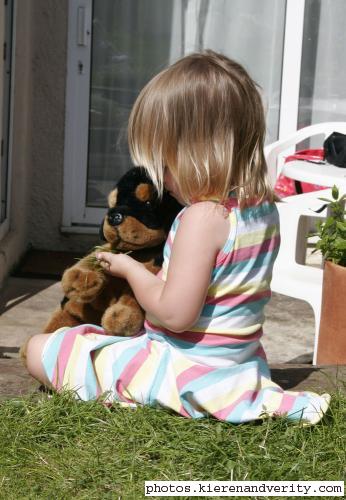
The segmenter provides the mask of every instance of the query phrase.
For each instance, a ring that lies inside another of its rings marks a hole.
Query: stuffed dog
[[[164,192],[162,200],[159,200],[152,182],[141,167],[134,167],[123,176],[108,197],[109,210],[100,227],[100,237],[108,243],[97,248],[63,273],[62,286],[65,296],[59,309],[55,312],[43,332],[50,333],[61,327],[90,323],[102,326],[107,334],[121,336],[130,336],[139,332],[144,323],[144,313],[135,298],[126,280],[108,275],[103,270],[96,260],[96,253],[103,251],[130,253],[133,258],[143,263],[148,270],[156,274],[160,270],[163,259],[163,246],[172,223],[182,206],[168,193]]]

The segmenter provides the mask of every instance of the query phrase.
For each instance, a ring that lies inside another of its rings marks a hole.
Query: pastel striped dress
[[[241,210],[232,196],[225,205],[230,219],[230,233],[224,246],[217,256],[201,316],[190,331],[175,333],[164,328],[153,318],[147,317],[143,330],[133,337],[104,336],[102,328],[94,325],[86,325],[60,329],[51,336],[44,349],[42,359],[47,376],[57,390],[65,387],[75,390],[77,397],[87,400],[102,396],[107,403],[119,402],[125,405],[141,404],[168,408],[186,417],[198,418],[210,416],[232,423],[241,423],[272,416],[287,415],[289,419],[317,423],[328,407],[328,395],[320,396],[314,393],[285,391],[271,380],[265,354],[260,342],[264,317],[263,309],[270,297],[270,284],[273,265],[280,243],[278,215],[275,205],[267,202]],[[172,245],[186,206],[177,216],[170,231],[164,250],[164,260],[160,279],[166,279]]]

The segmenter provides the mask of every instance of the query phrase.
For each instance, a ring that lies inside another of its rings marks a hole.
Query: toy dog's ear
[[[136,187],[135,191],[135,195],[137,199],[143,202],[150,201],[154,198],[154,186],[151,184],[145,183],[141,183]]]
[[[108,204],[109,208],[113,208],[116,206],[118,191],[118,189],[116,188],[110,192],[108,196]]]
[[[103,219],[100,226],[99,231],[99,238],[103,241],[107,241],[105,237],[103,229],[104,225],[105,219]]]

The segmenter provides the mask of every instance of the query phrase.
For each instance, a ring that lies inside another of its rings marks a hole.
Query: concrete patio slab
[[[0,357],[6,355],[13,357],[18,357],[18,350],[25,340],[34,334],[42,332],[52,313],[59,305],[62,295],[60,283],[52,280],[34,279],[29,279],[12,277],[7,280],[6,286],[0,291]]]
[[[301,391],[308,390],[320,393],[328,392],[331,393],[338,391],[346,395],[346,366],[334,367],[336,366],[316,367],[307,365],[295,364],[270,365],[273,380],[285,389]],[[29,376],[21,360],[17,359],[0,359],[0,401],[6,399],[24,396],[39,391],[39,384]]]
[[[273,369],[273,378],[281,385],[287,388],[315,390],[319,392],[338,388],[344,391],[346,378],[346,367],[327,367],[319,368],[311,366],[314,337],[314,322],[312,310],[307,303],[273,293],[272,299],[266,309],[265,333],[263,343],[269,362]],[[58,307],[63,294],[61,288],[60,282],[54,280],[10,277],[0,294],[0,398],[18,396],[34,391],[39,385],[29,377],[19,357],[19,349],[28,337],[41,332],[53,311]]]
[[[0,356],[18,357],[18,350],[28,337],[41,332],[48,321],[53,311],[58,307],[63,296],[60,282],[51,280],[10,277],[7,281],[6,285],[0,293]],[[314,338],[314,320],[312,310],[307,303],[276,294],[272,298],[265,310],[266,320],[264,329],[265,333],[262,340],[270,363],[284,363],[296,360],[311,361]]]
[[[24,396],[37,391],[39,387],[39,385],[28,373],[21,360],[19,359],[5,359],[0,359],[0,401],[6,399],[17,397]]]

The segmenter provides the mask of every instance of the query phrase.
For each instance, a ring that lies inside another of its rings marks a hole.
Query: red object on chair
[[[276,194],[280,197],[285,197],[309,192],[316,191],[326,188],[325,186],[321,186],[304,182],[297,181],[280,174],[277,179],[274,190]],[[297,151],[295,154],[289,156],[285,159],[285,163],[292,161],[300,160],[309,161],[313,163],[320,163],[324,162],[324,149],[308,149],[306,150]]]

